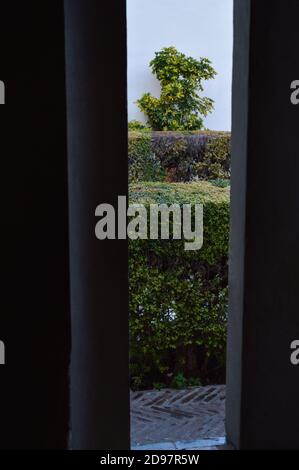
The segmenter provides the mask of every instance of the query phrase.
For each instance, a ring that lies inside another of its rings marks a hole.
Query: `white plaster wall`
[[[207,128],[214,130],[231,130],[231,89],[232,67],[233,31],[233,0],[127,0],[128,34],[128,105],[129,121],[134,119],[145,121],[145,117],[139,110],[135,102],[145,91],[159,96],[159,83],[152,74],[148,65],[155,52],[166,46],[174,46],[180,51],[195,58],[206,57],[210,59],[218,73],[216,79],[206,82],[205,87],[205,95],[215,100],[215,110],[206,118],[204,123]]]

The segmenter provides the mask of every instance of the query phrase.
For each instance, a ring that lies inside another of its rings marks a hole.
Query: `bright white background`
[[[213,80],[206,82],[204,95],[215,100],[215,110],[205,120],[204,125],[211,130],[231,130],[231,89],[232,67],[233,31],[233,0],[127,0],[128,38],[128,105],[129,121],[134,119],[145,121],[145,117],[134,102],[145,92],[150,92],[159,97],[159,83],[152,74],[148,64],[153,59],[154,53],[163,47],[174,46],[180,51],[195,58],[206,57],[210,59],[219,75]]]

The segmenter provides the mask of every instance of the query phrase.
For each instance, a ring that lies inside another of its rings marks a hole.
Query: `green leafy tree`
[[[149,93],[145,93],[137,102],[139,108],[147,117],[148,123],[153,130],[186,130],[188,131],[201,129],[203,125],[203,117],[206,117],[213,109],[213,100],[209,98],[199,96],[199,93],[203,91],[202,81],[208,80],[214,78],[216,73],[209,59],[205,58],[198,60],[181,53],[174,47],[167,47],[156,53],[154,58],[150,63],[150,67],[160,82],[161,86],[161,91],[160,98],[156,98]]]

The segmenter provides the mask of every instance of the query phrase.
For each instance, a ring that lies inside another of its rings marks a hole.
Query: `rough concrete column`
[[[281,1],[235,0],[235,36],[233,102],[232,197],[231,257],[230,262],[230,296],[227,393],[227,431],[229,440],[238,448],[263,449],[299,448],[299,368],[290,364],[291,342],[299,337],[299,233],[298,136],[299,106],[291,105],[291,81],[299,79],[299,64],[297,47],[299,36],[298,24],[299,4],[297,0]]]
[[[97,0],[65,0],[67,82],[70,219],[72,315],[71,417],[72,434],[71,445],[73,449],[125,449],[129,447],[129,395],[128,372],[128,297],[127,242],[114,240],[98,241],[95,236],[95,208],[102,203],[111,203],[117,209],[117,195],[127,195],[127,130],[126,107],[126,46],[125,1],[101,2]]]

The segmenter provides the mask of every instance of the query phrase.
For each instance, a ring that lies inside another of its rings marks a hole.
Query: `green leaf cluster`
[[[206,117],[213,109],[213,100],[207,97],[202,97],[199,93],[203,92],[203,86],[202,82],[214,78],[216,73],[209,59],[205,58],[198,60],[192,57],[189,57],[179,51],[174,47],[165,47],[160,51],[155,53],[155,58],[149,63],[152,71],[160,82],[161,86],[160,98],[155,97],[149,93],[145,93],[137,102],[140,109],[147,117],[149,126],[154,130],[197,130],[203,128],[203,117]]]
[[[143,132],[129,132],[129,171],[130,181],[149,181],[147,180],[160,181],[162,180],[171,182],[186,181],[191,181],[200,179],[213,180],[225,180],[230,178],[230,154],[231,138],[230,133],[210,132]]]
[[[129,242],[129,273],[131,352],[131,382],[133,388],[149,388],[158,383],[167,386],[185,383],[222,383],[225,375],[225,359],[228,289],[229,188],[222,188],[205,181],[190,183],[160,183],[156,182],[132,184],[130,188],[130,202],[144,203],[147,207],[152,203],[192,203],[202,203],[204,207],[204,245],[200,251],[184,251],[184,240],[133,240]]]
[[[163,171],[159,160],[152,151],[151,142],[151,134],[146,131],[133,132],[135,131],[129,133],[128,146],[128,163],[129,181],[134,182],[142,180],[159,181],[164,179],[165,175]]]

